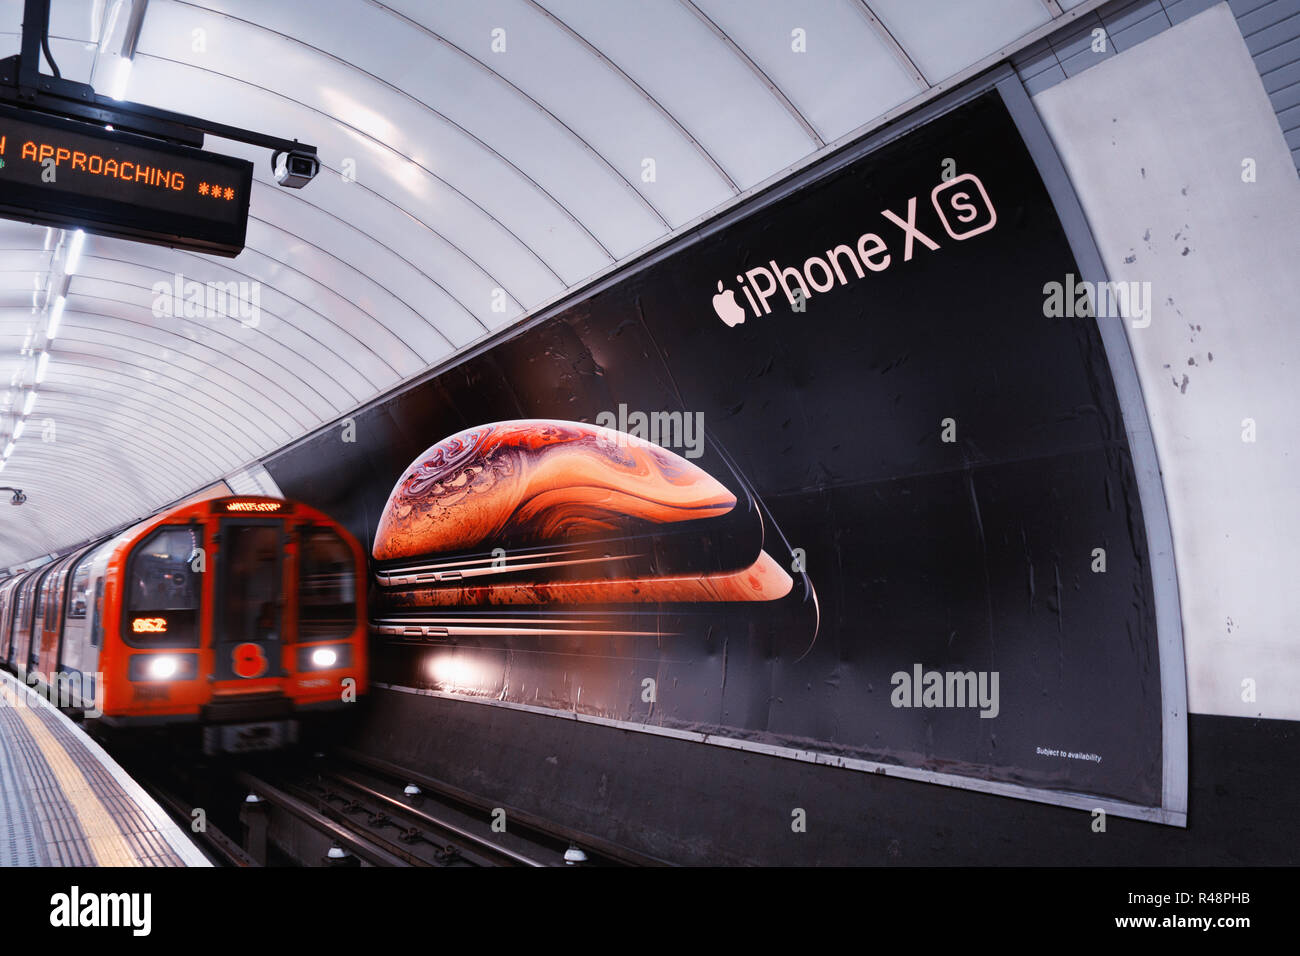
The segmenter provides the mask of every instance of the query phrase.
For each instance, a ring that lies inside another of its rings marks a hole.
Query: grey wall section
[[[1075,24],[1038,42],[1015,56],[1012,61],[1030,94],[1037,94],[1206,10],[1222,0],[1126,0],[1106,5],[1081,17]],[[1229,0],[1228,4],[1247,45],[1282,130],[1295,165],[1300,170],[1300,0]],[[1105,44],[1094,44],[1094,30],[1105,30]]]
[[[1295,165],[1300,170],[1300,0],[1232,0],[1230,5],[1278,119]]]
[[[1015,56],[1012,61],[1030,93],[1034,94],[1113,56],[1168,28],[1171,24],[1170,17],[1160,0],[1129,0],[1125,2],[1108,4],[1079,18],[1076,23],[1041,40]],[[1102,30],[1104,42],[1097,42],[1096,30]]]

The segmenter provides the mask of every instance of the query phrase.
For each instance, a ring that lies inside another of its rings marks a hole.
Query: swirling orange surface
[[[584,423],[537,419],[491,423],[460,431],[426,450],[396,483],[379,521],[373,551],[375,559],[388,560],[469,549],[501,539],[540,541],[627,531],[636,521],[667,523],[727,514],[736,504],[735,496],[706,472],[676,454],[625,433]]]

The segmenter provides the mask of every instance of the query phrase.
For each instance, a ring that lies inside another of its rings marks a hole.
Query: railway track
[[[517,808],[500,805],[440,780],[412,771],[371,755],[346,747],[334,750],[332,758],[347,773],[386,782],[391,786],[417,785],[426,800],[434,801],[448,812],[457,812],[479,821],[490,819],[494,811],[501,811],[508,822],[509,833],[524,840],[526,845],[536,846],[539,859],[555,861],[543,865],[562,865],[567,852],[577,847],[584,857],[581,865],[612,866],[664,866],[666,861],[636,852],[596,836],[570,828]]]
[[[323,768],[315,774],[286,785],[281,795],[265,794],[272,803],[284,802],[284,795],[299,802],[353,835],[354,839],[377,846],[412,866],[512,866],[539,867],[563,864],[563,856],[545,848],[520,845],[521,841],[495,839],[488,826],[475,827],[476,821],[466,819],[437,804],[430,806],[420,797],[396,796],[377,781],[358,779],[351,774]],[[253,792],[263,795],[267,784],[249,778],[245,781]]]
[[[194,805],[170,789],[152,781],[139,781],[149,795],[189,833],[213,863],[238,868],[256,867],[260,865],[240,844],[215,825],[209,824],[197,831],[192,828]]]
[[[286,762],[251,762],[225,767],[186,768],[179,760],[136,767],[136,775],[155,798],[190,833],[214,862],[242,868],[266,864],[454,867],[501,866],[511,867],[620,866],[658,863],[512,808],[493,807],[478,797],[362,753],[344,750]],[[197,831],[191,827],[197,805],[226,811]]]

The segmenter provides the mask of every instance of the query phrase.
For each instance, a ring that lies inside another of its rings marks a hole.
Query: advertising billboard
[[[280,489],[342,519],[373,550],[375,681],[380,684],[603,721],[620,727],[1058,802],[1083,795],[1137,808],[1160,808],[1164,770],[1161,673],[1149,544],[1128,434],[1091,296],[1048,190],[1001,95],[990,90],[873,149],[829,163],[794,188],[757,198],[433,375],[266,461]]]

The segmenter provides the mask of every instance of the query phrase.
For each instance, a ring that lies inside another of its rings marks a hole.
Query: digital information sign
[[[0,105],[0,216],[54,226],[82,228],[89,232],[233,257],[244,247],[253,167],[248,161],[43,114]]]
[[[242,513],[292,513],[292,503],[281,501],[251,500],[236,500],[219,503],[212,509],[219,513],[237,514]]]

